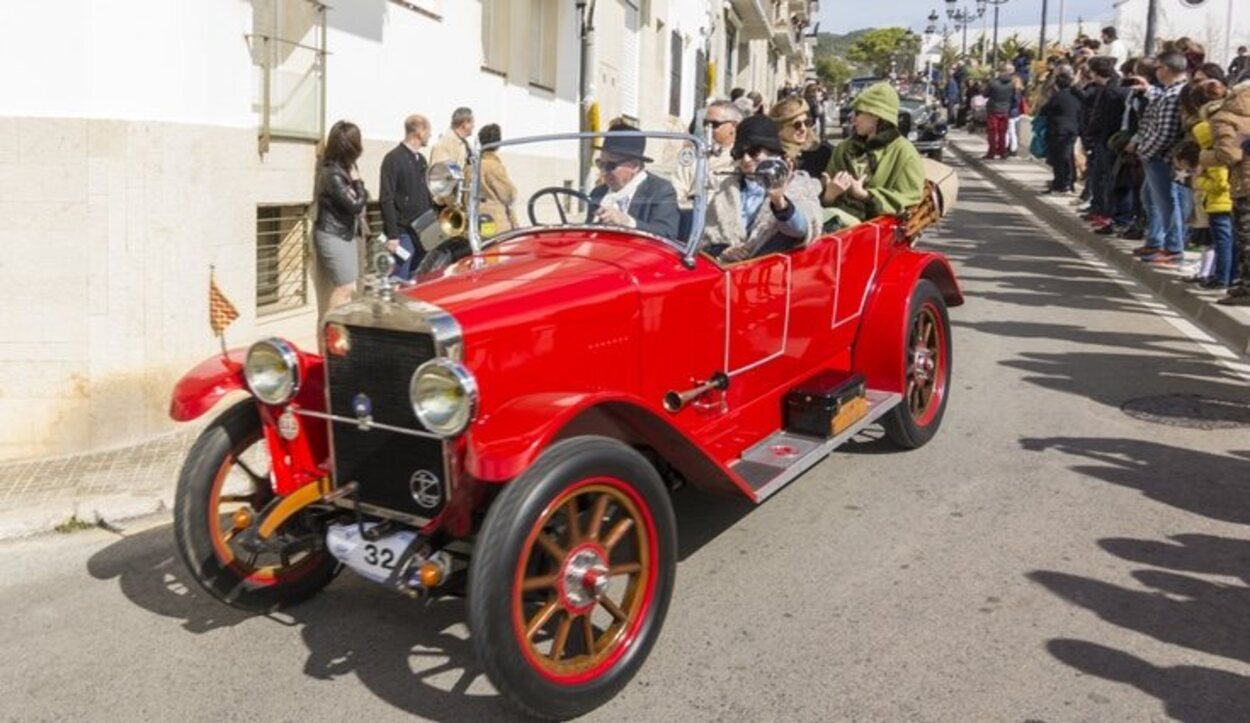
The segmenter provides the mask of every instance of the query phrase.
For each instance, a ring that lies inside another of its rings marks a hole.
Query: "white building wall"
[[[176,377],[218,348],[207,324],[208,269],[215,263],[218,283],[242,314],[226,334],[235,345],[269,334],[312,342],[317,304],[261,318],[256,313],[256,205],[267,203],[310,203],[313,195],[315,148],[311,142],[275,140],[264,157],[258,153],[257,77],[245,35],[253,31],[253,5],[239,0],[60,0],[56,3],[0,4],[0,60],[6,69],[0,114],[0,282],[18,302],[0,306],[0,460],[69,453],[129,443],[174,428],[165,413]],[[558,75],[554,92],[529,86],[527,17],[514,17],[513,68],[506,79],[480,70],[480,2],[444,1],[440,20],[385,0],[352,0],[329,12],[326,123],[345,117],[359,123],[367,140],[361,167],[368,186],[376,192],[380,159],[399,139],[405,114],[422,111],[440,134],[457,104],[474,106],[479,123],[500,122],[507,136],[577,129],[577,44],[572,4],[561,12]],[[534,164],[515,157],[508,163],[522,189],[535,185]],[[545,163],[563,163],[575,177],[573,150]]]
[[[258,150],[258,72],[247,39],[265,0],[59,0],[0,3],[0,62],[5,69],[0,105],[0,281],[15,303],[0,305],[0,460],[70,453],[126,444],[175,428],[167,416],[170,389],[180,374],[218,349],[208,325],[208,271],[214,264],[218,283],[242,314],[226,334],[235,346],[269,334],[312,343],[317,308],[313,297],[301,308],[266,316],[257,315],[256,205],[312,203],[316,147],[309,141],[275,139],[264,156]],[[426,114],[437,138],[457,105],[473,106],[479,125],[500,122],[505,137],[576,130],[579,53],[574,3],[560,0],[556,88],[529,85],[530,3],[516,0],[509,4],[511,37],[506,76],[481,70],[481,1],[417,0],[441,18],[386,0],[344,0],[328,11],[325,124],[344,117],[360,125],[367,142],[360,168],[369,188],[376,191],[381,157],[400,139],[402,119],[411,112]],[[723,17],[724,0],[651,0],[639,59],[644,127],[685,127],[694,109],[695,52],[703,45],[710,9]],[[599,0],[599,82],[605,120],[620,108],[613,64],[620,64],[621,0]],[[576,178],[574,150],[552,147],[549,156],[503,155],[522,194],[555,178]],[[746,84],[771,96],[777,84],[767,41],[752,42]],[[678,117],[667,112],[671,31],[683,37],[682,110]],[[303,28],[303,43],[316,39],[316,28]]]
[[[1196,7],[1179,0],[1158,0],[1157,37],[1172,40],[1182,37],[1189,37],[1206,47],[1208,61],[1228,65],[1239,45],[1250,45],[1250,4],[1244,0],[1206,0]],[[1122,0],[1115,5],[1115,26],[1134,54],[1141,54],[1145,41],[1148,0]]]

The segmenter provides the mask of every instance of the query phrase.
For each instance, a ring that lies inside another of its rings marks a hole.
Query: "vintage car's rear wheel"
[[[477,541],[469,578],[469,619],[475,651],[492,682],[503,695],[532,715],[553,719],[572,718],[602,705],[626,685],[645,660],[660,631],[670,599],[675,573],[676,524],[667,491],[655,469],[636,451],[616,441],[599,437],[577,437],[552,445],[531,468],[506,487],[491,507]]]
[[[317,544],[298,552],[253,553],[240,547],[237,536],[274,497],[269,481],[268,454],[255,401],[245,400],[225,411],[204,430],[189,452],[181,472],[175,496],[174,535],[182,559],[196,581],[213,596],[239,609],[264,611],[297,603],[316,593],[333,579],[339,563]],[[301,518],[295,518],[279,531],[289,538],[303,536],[305,541],[318,532],[299,528]]]
[[[951,343],[948,311],[938,286],[927,280],[921,280],[914,288],[909,308],[905,383],[902,402],[882,419],[888,437],[897,445],[906,449],[918,448],[931,440],[940,427],[949,395],[951,376]]]

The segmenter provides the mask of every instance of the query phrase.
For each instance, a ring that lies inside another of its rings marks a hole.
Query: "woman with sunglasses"
[[[832,157],[833,149],[829,144],[821,142],[817,131],[816,124],[810,112],[810,104],[804,99],[796,96],[785,99],[772,107],[769,115],[778,125],[780,139],[787,157],[793,162],[798,170],[804,171],[814,178],[818,177],[824,171]]]
[[[725,262],[739,261],[800,246],[814,238],[820,220],[819,183],[805,173],[792,171],[794,165],[786,159],[776,123],[766,116],[752,116],[740,122],[731,156],[736,162],[737,172],[719,179],[708,203],[703,249]],[[783,183],[773,186],[763,178],[761,165],[770,160],[781,161],[789,173]]]
[[[850,226],[883,215],[898,214],[919,204],[922,200],[925,176],[923,161],[913,145],[898,130],[900,100],[897,91],[887,83],[879,83],[864,90],[853,102],[852,135],[837,147],[822,179],[824,190],[821,200],[824,206],[833,208],[843,226]]]

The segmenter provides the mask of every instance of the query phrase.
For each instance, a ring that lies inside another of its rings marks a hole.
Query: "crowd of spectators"
[[[989,143],[987,159],[1005,158],[1022,152],[1014,142],[1019,117],[1032,111],[1034,138],[1029,151],[1052,167],[1052,178],[1041,194],[1068,196],[1097,234],[1141,241],[1133,253],[1147,264],[1179,266],[1185,259],[1185,249],[1200,251],[1198,267],[1188,281],[1225,292],[1220,304],[1250,306],[1250,112],[1250,54],[1243,46],[1227,68],[1207,61],[1203,47],[1187,38],[1158,42],[1154,56],[1133,58],[1113,27],[1104,28],[1099,39],[1080,37],[1072,48],[1052,50],[1044,59],[1031,63],[1025,50],[1012,62],[1001,65],[991,80],[973,63],[962,62],[951,68],[944,98],[956,123],[974,124],[982,112]]]

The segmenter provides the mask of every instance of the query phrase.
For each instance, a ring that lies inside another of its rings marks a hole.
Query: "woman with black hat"
[[[633,228],[665,238],[677,239],[679,225],[679,213],[675,190],[667,180],[647,173],[644,165],[653,161],[645,155],[646,138],[640,135],[622,135],[635,130],[626,125],[614,125],[605,137],[596,165],[604,182],[591,191],[591,222]]]
[[[776,123],[766,116],[751,116],[739,124],[732,154],[739,172],[721,179],[709,200],[703,248],[723,261],[738,261],[803,245],[815,236],[820,218],[819,183],[802,171],[794,172],[792,163],[786,159]],[[783,164],[787,174],[784,181],[773,186],[762,171],[766,161]]]

